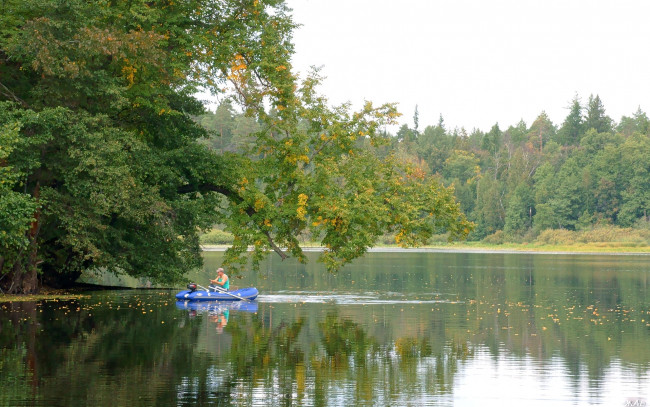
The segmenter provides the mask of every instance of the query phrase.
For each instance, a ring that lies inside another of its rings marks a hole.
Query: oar
[[[248,301],[252,301],[248,299],[231,293],[224,289],[214,286],[216,287],[210,287],[213,289],[218,292],[220,292],[228,295],[241,300]],[[198,286],[204,289],[206,288],[198,285],[196,286]],[[208,291],[210,290],[205,289]]]
[[[239,295],[237,295],[233,294],[222,288],[218,287],[213,287],[215,291],[223,293],[238,299],[250,302],[252,301]]]

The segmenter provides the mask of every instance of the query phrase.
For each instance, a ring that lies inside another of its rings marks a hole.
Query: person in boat
[[[218,268],[217,271],[217,277],[214,279],[210,280],[211,283],[210,288],[217,289],[222,288],[220,289],[229,290],[229,280],[228,276],[224,273],[224,269],[222,268]]]

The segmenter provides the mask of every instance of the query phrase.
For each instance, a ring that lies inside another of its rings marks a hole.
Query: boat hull
[[[247,288],[244,288],[227,292],[227,293],[215,291],[210,292],[198,290],[194,291],[188,290],[184,290],[176,294],[176,298],[180,300],[195,301],[230,301],[253,300],[258,296],[258,290],[252,286]]]

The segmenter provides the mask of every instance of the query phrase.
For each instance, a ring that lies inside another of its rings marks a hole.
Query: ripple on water
[[[409,304],[444,303],[451,304],[464,302],[456,299],[456,294],[428,293],[415,295],[387,292],[340,293],[309,291],[284,291],[271,294],[266,294],[258,296],[257,301],[264,303],[318,303],[345,304],[363,305],[378,304]]]

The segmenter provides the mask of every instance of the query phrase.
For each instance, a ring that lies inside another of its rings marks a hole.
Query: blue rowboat
[[[192,289],[184,290],[176,294],[176,298],[179,300],[198,301],[242,301],[240,300],[249,301],[254,300],[258,295],[258,291],[254,286],[231,291],[195,290],[197,289]]]

